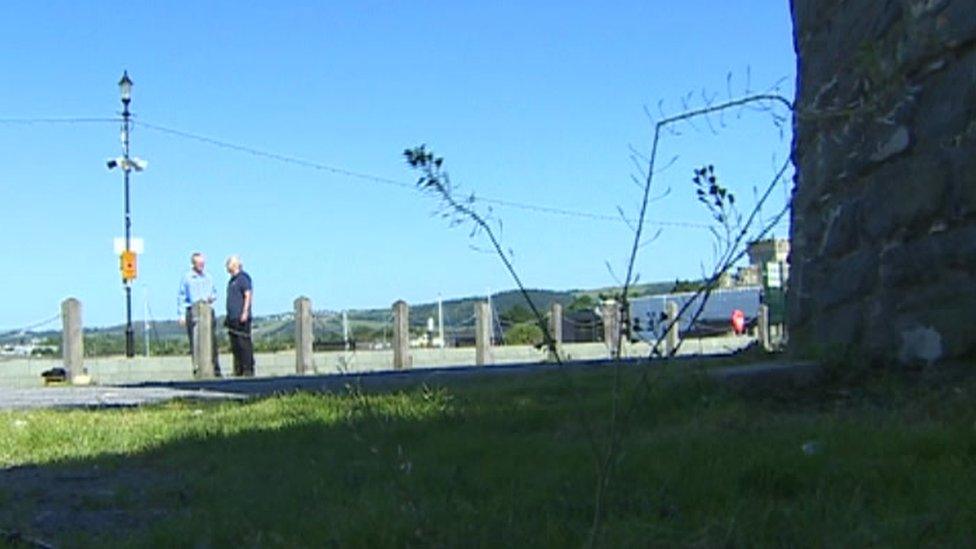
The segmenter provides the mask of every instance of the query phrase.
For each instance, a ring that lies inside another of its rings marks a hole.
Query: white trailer
[[[694,292],[675,293],[640,297],[630,300],[631,325],[633,337],[652,343],[662,336],[667,326],[665,311],[666,303],[674,301],[680,313],[678,324],[680,333],[699,332],[707,332],[726,327],[730,330],[733,311],[737,309],[743,311],[747,325],[758,317],[761,300],[761,286],[751,286],[741,288],[712,290],[701,314],[693,325],[689,322],[701,305],[704,294],[696,296]],[[684,309],[685,304],[694,299],[691,305]]]

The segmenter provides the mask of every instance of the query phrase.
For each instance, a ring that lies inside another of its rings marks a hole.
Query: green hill
[[[560,291],[533,289],[527,292],[542,314],[546,313],[553,302],[559,303],[565,307],[589,308],[603,298],[611,297],[620,291],[620,287],[605,287],[596,289]],[[387,341],[392,331],[392,313],[390,308],[347,310],[352,339],[363,341]],[[486,300],[486,295],[443,300],[445,331],[455,335],[473,330],[475,304]],[[292,312],[286,312],[254,318],[254,336],[256,341],[290,341],[294,332],[294,320]],[[315,312],[314,331],[317,340],[328,342],[342,341],[341,311],[320,310]],[[503,318],[517,307],[523,308],[519,312],[524,316],[528,306],[518,290],[509,290],[491,295],[494,312]],[[185,338],[185,329],[174,320],[150,322],[150,335],[154,342],[178,342]],[[410,305],[410,330],[420,333],[425,330],[429,318],[437,319],[437,302],[429,302]],[[86,334],[103,342],[124,337],[124,325],[87,328]],[[60,337],[60,330],[26,333],[8,332],[0,335],[0,344],[15,342],[32,336],[57,341]],[[671,281],[633,285],[631,296],[637,296],[669,292],[675,285]],[[143,332],[142,321],[135,323],[136,334],[140,339]],[[218,325],[222,325],[222,318],[218,317]]]

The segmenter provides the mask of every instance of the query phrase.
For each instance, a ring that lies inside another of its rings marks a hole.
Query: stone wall
[[[797,169],[794,199],[789,314],[791,346],[799,355],[850,352],[881,362],[928,362],[976,354],[976,62],[976,0],[793,0],[794,38],[798,56],[797,93],[793,158]]]

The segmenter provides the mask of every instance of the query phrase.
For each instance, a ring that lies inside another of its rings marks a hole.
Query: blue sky
[[[652,124],[643,110],[677,112],[689,91],[700,105],[701,89],[726,95],[726,76],[731,71],[733,93],[768,87],[783,78],[781,92],[792,98],[795,69],[788,1],[646,2],[6,2],[0,26],[0,119],[47,117],[113,117],[119,110],[117,80],[126,68],[134,81],[132,108],[137,120],[405,183],[416,179],[401,160],[402,149],[425,142],[444,158],[453,179],[480,196],[610,215],[620,206],[632,214],[638,201],[629,149],[649,150]],[[432,214],[437,203],[417,192],[232,151],[137,126],[132,135],[133,154],[149,160],[149,170],[133,177],[133,232],[147,241],[135,290],[137,320],[147,294],[154,319],[175,318],[177,284],[193,250],[206,252],[221,293],[227,278],[221,266],[226,255],[239,252],[254,279],[257,314],[289,310],[296,295],[309,295],[318,309],[387,306],[400,297],[412,303],[512,287],[498,260],[470,247],[482,244]],[[86,325],[114,325],[123,319],[123,298],[111,238],[122,235],[122,181],[103,162],[121,151],[117,124],[0,124],[0,223],[5,248],[0,260],[0,283],[5,291],[0,328],[14,328],[54,315],[64,296],[82,299]],[[657,190],[672,192],[651,206],[650,219],[708,224],[708,215],[695,203],[690,181],[693,167],[710,163],[747,206],[754,186],[764,184],[788,154],[790,135],[781,135],[764,114],[728,115],[728,127],[715,136],[702,123],[663,140],[659,158],[679,160],[657,176]],[[623,222],[566,217],[497,206],[516,265],[529,286],[562,289],[613,285],[606,263],[621,271],[631,232]],[[705,229],[665,227],[659,240],[644,249],[637,268],[644,281],[695,277],[711,259],[710,237]],[[782,206],[789,189],[776,191],[772,206]]]

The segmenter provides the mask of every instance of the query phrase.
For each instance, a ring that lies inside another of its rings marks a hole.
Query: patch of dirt
[[[14,542],[26,547],[48,545],[57,547],[83,544],[87,541],[121,539],[146,528],[153,523],[178,513],[188,497],[177,476],[134,464],[74,466],[26,466],[0,470],[0,541]]]

